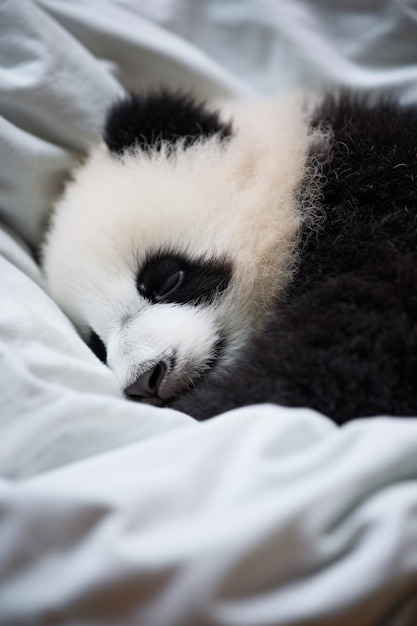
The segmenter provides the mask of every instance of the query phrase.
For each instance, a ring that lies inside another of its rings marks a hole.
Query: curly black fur
[[[322,207],[325,219],[319,226],[306,226],[301,237],[302,254],[300,264],[283,303],[276,303],[275,314],[264,331],[254,337],[229,373],[220,375],[215,369],[192,390],[171,404],[201,420],[225,410],[252,403],[269,401],[289,406],[308,407],[319,410],[340,424],[356,417],[382,415],[417,416],[417,108],[388,102],[370,104],[360,98],[344,94],[339,98],[329,97],[317,112],[313,123],[331,128],[334,136],[329,163],[325,165]]]

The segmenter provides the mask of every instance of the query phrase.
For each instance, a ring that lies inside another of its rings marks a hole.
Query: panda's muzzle
[[[165,363],[162,361],[157,363],[143,373],[131,384],[125,389],[125,394],[131,398],[137,400],[153,398],[157,398],[159,394],[159,390],[162,382],[163,382],[167,369]]]

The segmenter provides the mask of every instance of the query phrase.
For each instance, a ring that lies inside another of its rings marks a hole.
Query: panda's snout
[[[154,398],[158,396],[159,389],[166,373],[166,364],[162,361],[157,363],[143,373],[131,384],[125,389],[125,394],[134,399],[138,399]]]
[[[177,305],[173,303],[151,305],[147,304],[124,325],[118,325],[108,333],[107,344],[107,363],[114,373],[125,395],[132,400],[143,401],[153,405],[164,403],[191,387],[218,356],[217,346],[220,335],[220,324],[217,318],[217,307],[190,305]]]

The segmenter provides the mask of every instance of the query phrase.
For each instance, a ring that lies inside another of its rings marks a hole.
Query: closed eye
[[[154,299],[156,302],[160,302],[164,300],[171,295],[180,287],[183,282],[185,274],[184,270],[180,270],[169,276],[163,285],[158,293],[154,293]]]
[[[218,259],[190,258],[180,253],[162,250],[147,257],[136,277],[136,285],[140,295],[155,303],[201,304],[210,302],[226,289],[232,275],[232,264],[225,256]]]

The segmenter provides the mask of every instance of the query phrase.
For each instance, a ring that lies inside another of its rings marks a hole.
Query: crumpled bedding
[[[262,405],[236,410],[201,424],[178,412],[125,402],[111,372],[93,356],[64,315],[50,299],[32,252],[39,244],[53,197],[58,193],[68,172],[98,133],[107,107],[126,87],[143,88],[160,84],[185,87],[209,97],[270,92],[321,81],[390,91],[408,102],[417,99],[416,2],[380,5],[370,0],[347,3],[292,1],[203,2],[171,0],[152,3],[136,0],[4,0],[0,5],[0,217],[4,225],[0,235],[0,625],[95,624],[171,626],[292,624],[414,626],[417,622],[417,421],[382,416],[337,428],[330,420],[312,411]]]

